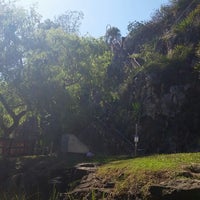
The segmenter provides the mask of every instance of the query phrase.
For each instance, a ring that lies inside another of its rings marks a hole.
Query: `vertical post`
[[[135,148],[134,152],[135,150],[134,155],[137,156],[137,143],[135,141]]]
[[[134,140],[135,146],[134,151],[134,155],[137,156],[137,145],[139,140],[138,133],[138,127],[136,122],[135,129],[135,133]]]

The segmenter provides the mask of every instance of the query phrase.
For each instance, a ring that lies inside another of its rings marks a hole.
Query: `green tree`
[[[21,123],[21,119],[24,117],[28,110],[27,103],[21,92],[21,85],[23,82],[23,75],[25,63],[26,62],[25,55],[26,53],[31,47],[33,40],[32,36],[35,28],[36,28],[40,18],[32,7],[29,11],[16,7],[14,3],[6,3],[2,0],[0,3],[1,10],[0,19],[1,30],[0,31],[0,50],[1,48],[0,57],[0,71],[1,75],[0,80],[0,102],[2,111],[1,116],[1,129],[3,132],[4,136],[9,137],[9,135],[13,133]]]
[[[72,133],[77,132],[78,127],[80,132],[82,127],[86,127],[91,120],[95,110],[91,109],[95,107],[100,107],[103,90],[103,83],[107,67],[110,62],[111,56],[105,43],[102,39],[86,38],[81,38],[76,35],[67,33],[59,27],[48,29],[40,27],[35,34],[35,42],[34,49],[28,52],[26,67],[24,71],[24,85],[26,94],[24,93],[33,108],[35,108],[40,115],[43,132],[48,133],[49,137],[51,134],[51,140],[58,140],[61,134],[68,132]]]
[[[116,27],[114,27],[108,26],[106,31],[105,38],[106,43],[110,46],[114,45],[118,43],[121,43],[121,35],[120,30]]]
[[[59,25],[62,29],[63,30],[67,33],[72,34],[77,33],[75,34],[79,33],[80,26],[81,24],[81,20],[82,20],[84,16],[83,12],[79,11],[71,11],[69,10],[67,11],[63,14],[55,18],[55,23]]]

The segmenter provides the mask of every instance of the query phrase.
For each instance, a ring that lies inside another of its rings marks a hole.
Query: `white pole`
[[[138,129],[137,124],[136,122],[135,131],[135,136],[134,140],[135,144],[135,156],[137,156],[137,150],[138,136]]]

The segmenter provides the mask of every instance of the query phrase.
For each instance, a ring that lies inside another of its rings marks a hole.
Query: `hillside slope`
[[[118,150],[126,149],[129,145],[124,139],[125,138],[132,142],[135,131],[135,124],[138,124],[139,140],[139,147],[144,153],[185,152],[198,151],[200,148],[200,85],[200,6],[199,1],[179,0],[161,8],[148,22],[135,22],[129,25],[129,34],[124,40],[121,49],[115,50],[113,60],[108,70],[108,78],[117,78],[110,87],[114,97],[112,108],[108,107],[109,115],[103,118],[110,118],[110,126],[115,127],[123,136],[121,140],[124,146]],[[116,131],[108,130],[115,135],[119,135]]]

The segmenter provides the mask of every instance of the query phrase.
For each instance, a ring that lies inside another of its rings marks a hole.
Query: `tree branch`
[[[0,94],[0,100],[8,113],[13,119],[15,118],[15,114],[11,108],[9,106],[1,93]]]
[[[12,118],[13,119],[13,123],[10,127],[6,127],[4,123],[3,124],[3,119],[1,116],[0,120],[1,122],[0,121],[0,126],[4,132],[5,135],[7,136],[12,133],[19,124],[20,119],[25,115],[27,111],[25,110],[21,111],[20,113],[16,115],[7,103],[5,99],[1,93],[0,94],[0,100],[2,103],[4,107],[8,113]]]

